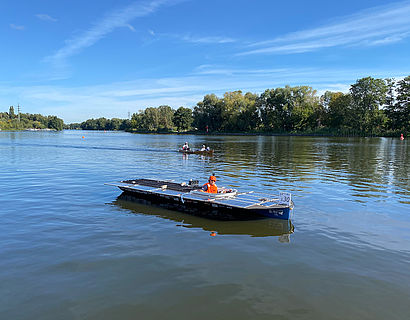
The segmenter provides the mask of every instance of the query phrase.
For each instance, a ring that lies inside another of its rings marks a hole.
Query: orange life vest
[[[217,186],[215,185],[211,185],[210,183],[207,183],[203,185],[206,186],[207,186],[207,190],[204,192],[213,193],[217,193]]]

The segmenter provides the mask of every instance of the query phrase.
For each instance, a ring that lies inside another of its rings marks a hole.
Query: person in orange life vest
[[[216,177],[214,176],[210,176],[208,182],[209,183],[204,184],[201,191],[211,193],[217,193],[218,191],[216,184]]]

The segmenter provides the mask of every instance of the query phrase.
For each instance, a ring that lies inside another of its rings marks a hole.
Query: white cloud
[[[157,34],[150,30],[149,32],[151,35],[155,35],[166,38],[176,39],[176,40],[190,43],[199,44],[224,44],[237,42],[238,41],[234,39],[229,37],[223,36],[203,36],[188,34],[179,34],[165,33],[161,33]]]
[[[228,37],[216,36],[207,36],[203,37],[197,36],[187,35],[183,35],[185,36],[175,36],[177,37],[184,41],[193,43],[214,44],[234,43],[236,40],[233,39]]]
[[[131,30],[132,32],[136,32],[135,28],[130,24],[125,25],[130,29],[128,30]]]
[[[310,29],[292,33],[270,40],[251,44],[250,47],[256,48],[239,53],[239,55],[270,54],[299,53],[313,51],[329,47],[359,45],[383,45],[395,42],[401,41],[410,35],[410,1],[406,1],[362,11],[356,14],[342,18],[338,22],[314,29]]]
[[[52,22],[54,22],[58,21],[58,20],[46,14],[36,14],[36,17],[40,19],[41,20]]]
[[[25,29],[26,28],[22,25],[20,25],[10,24],[9,26],[13,29],[21,31]]]
[[[109,14],[100,21],[96,23],[89,29],[85,31],[78,36],[67,40],[65,46],[61,48],[54,54],[46,58],[46,61],[50,61],[57,67],[62,64],[64,64],[66,59],[73,55],[77,54],[84,49],[93,45],[105,36],[120,27],[129,27],[129,24],[133,19],[146,16],[158,10],[161,6],[172,5],[182,1],[176,0],[150,0],[152,1],[135,2],[124,8],[115,11]]]

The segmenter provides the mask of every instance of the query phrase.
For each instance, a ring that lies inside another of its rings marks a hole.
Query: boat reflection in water
[[[180,212],[167,209],[162,205],[158,205],[149,201],[134,197],[124,192],[111,203],[121,208],[128,210],[133,213],[151,215],[157,216],[166,219],[177,222],[176,226],[187,228],[199,228],[211,232],[210,236],[221,235],[248,235],[252,237],[260,237],[277,236],[279,241],[285,243],[290,242],[290,236],[294,231],[294,226],[290,220],[283,220],[270,218],[266,218],[242,221],[238,220],[217,220],[203,217],[203,212],[199,216]]]

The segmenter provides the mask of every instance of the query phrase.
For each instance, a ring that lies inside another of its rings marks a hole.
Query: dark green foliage
[[[63,130],[63,126],[64,126],[63,120],[58,118],[55,116],[48,116],[48,122],[47,127],[51,129],[55,129],[55,130],[59,131]]]
[[[201,131],[205,131],[207,127],[209,131],[221,131],[222,127],[222,123],[223,103],[215,94],[211,94],[204,97],[203,101],[197,103],[197,104],[194,108],[193,114],[194,120],[194,126]]]
[[[181,106],[175,112],[173,116],[173,122],[176,127],[178,131],[186,131],[191,129],[191,126],[193,121],[192,110],[189,108],[185,108]]]
[[[410,128],[410,76],[409,76],[398,82],[397,89],[397,100],[394,111],[396,121],[395,125],[395,129],[397,129],[407,133],[408,135]]]
[[[174,127],[173,118],[175,111],[170,106],[166,105],[163,105],[158,107],[158,118],[159,116],[158,123],[158,129],[162,131],[172,131]]]
[[[10,106],[9,111],[9,117],[10,119],[14,119],[16,116],[15,117],[14,107],[12,106]]]
[[[89,119],[85,121],[80,124],[77,123],[69,125],[69,129],[95,130],[124,130],[128,128],[129,126],[129,120],[126,120],[117,118],[107,119],[103,117],[102,118],[94,119]]]
[[[381,131],[386,119],[383,112],[381,111],[381,107],[386,103],[386,94],[388,90],[388,87],[384,79],[375,79],[370,77],[360,79],[350,88],[350,92],[352,99],[352,112],[354,116],[353,128],[365,134],[373,134]]]

